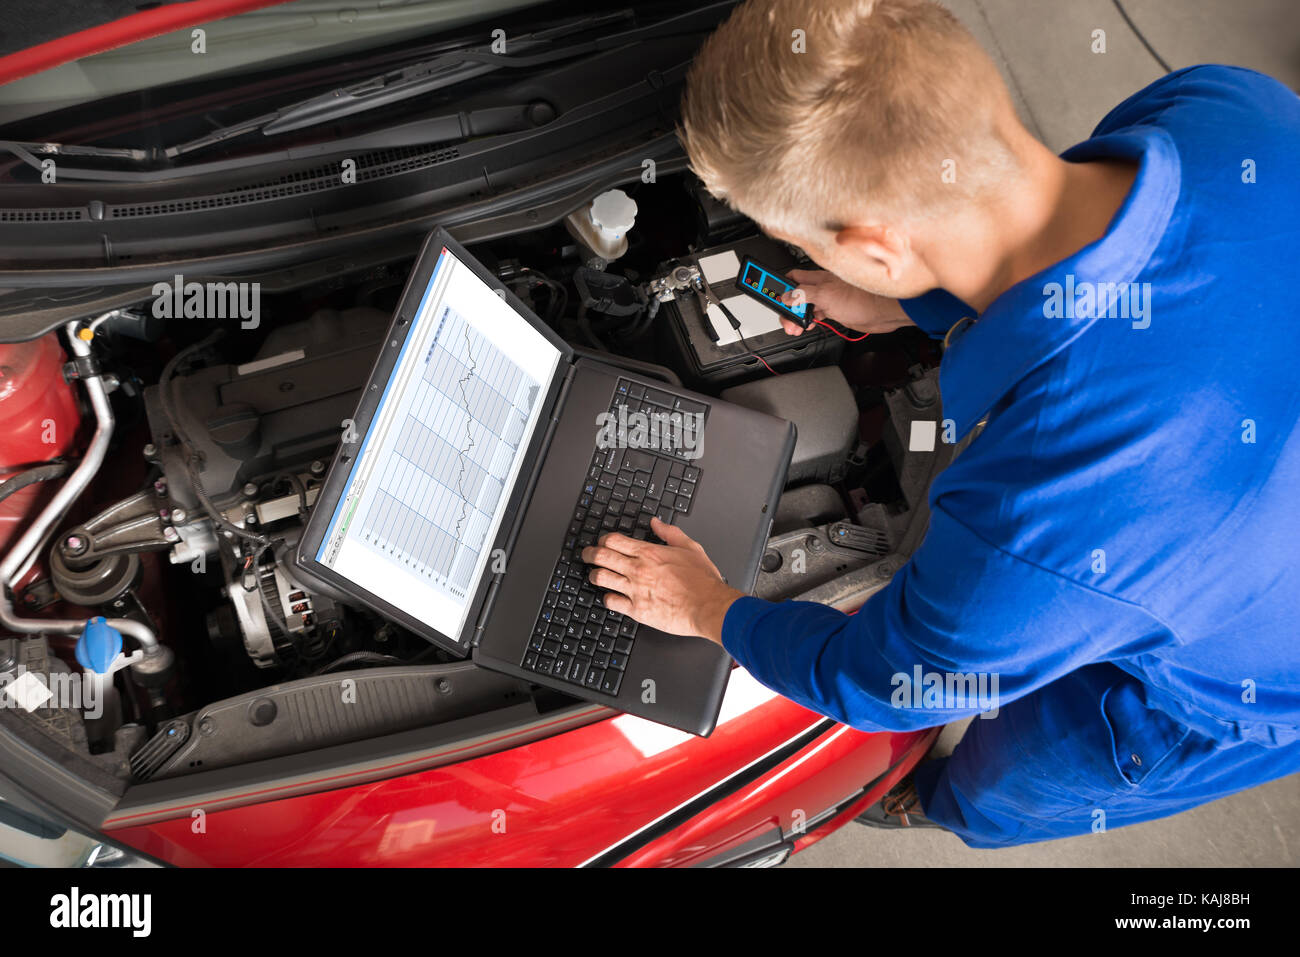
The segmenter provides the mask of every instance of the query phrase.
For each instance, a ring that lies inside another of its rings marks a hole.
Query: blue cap
[[[123,644],[121,633],[107,623],[103,616],[88,619],[78,640],[75,650],[76,660],[85,668],[100,674],[106,673],[122,650]]]

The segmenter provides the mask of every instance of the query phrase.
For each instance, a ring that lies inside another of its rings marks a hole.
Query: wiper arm
[[[587,44],[566,48],[532,57],[508,56],[484,50],[467,50],[443,55],[436,61],[429,61],[411,68],[371,79],[315,97],[278,111],[260,127],[262,133],[269,136],[339,119],[449,87],[473,78],[503,69],[517,69],[570,58],[586,52]],[[535,49],[546,42],[520,38],[511,43],[515,49]],[[191,144],[186,144],[176,152],[188,152]]]
[[[362,112],[440,89],[507,66],[525,67],[582,53],[587,45],[583,44],[573,53],[569,47],[539,59],[524,59],[491,53],[480,48],[449,52],[234,124],[219,127],[191,141],[164,148],[101,147],[72,144],[0,141],[0,148],[38,170],[44,158],[77,156],[127,161],[135,165],[152,165],[261,130],[266,135],[275,135]],[[631,17],[631,10],[587,17],[510,40],[512,49],[535,49],[560,36]],[[113,181],[131,181],[143,178],[131,171],[77,169],[60,166],[59,175],[70,178]],[[424,143],[456,138],[447,131],[446,121],[457,119],[455,115],[426,121],[437,138]]]
[[[164,149],[164,155],[173,158],[240,136],[259,131],[268,136],[289,132],[371,110],[455,85],[470,79],[505,68],[524,68],[583,54],[591,44],[578,44],[533,57],[496,54],[482,47],[453,51],[298,102],[243,122],[214,130],[194,140]],[[632,10],[622,10],[608,14],[588,16],[559,26],[521,36],[508,41],[511,50],[528,51],[547,46],[557,38],[630,18]]]
[[[125,183],[154,183],[188,178],[203,173],[218,173],[281,161],[309,159],[356,150],[371,150],[466,141],[472,138],[497,136],[534,129],[556,119],[554,108],[543,100],[526,103],[467,111],[416,120],[344,138],[285,148],[257,155],[191,166],[181,166],[158,169],[124,170],[75,168],[61,163],[57,169],[60,180],[95,181]],[[39,169],[41,160],[36,154],[44,145],[0,141],[0,147]]]
[[[527,68],[622,46],[656,36],[704,29],[735,4],[726,0],[657,23],[528,56],[499,54],[480,48],[450,51],[326,94],[298,102],[248,120],[215,129],[193,140],[170,147],[146,149],[0,141],[0,148],[39,170],[42,156],[81,156],[128,161],[136,165],[155,164],[258,131],[268,136],[307,127],[405,100],[501,69]],[[591,16],[507,41],[514,50],[534,50],[561,36],[632,17],[631,9]],[[60,165],[59,177],[108,181],[148,181],[168,173],[170,178],[186,175],[182,169],[152,169],[140,171],[75,169]],[[268,159],[332,152],[353,142],[348,139],[268,155]],[[412,134],[414,129],[430,123],[443,140],[456,137],[442,135],[448,121],[464,114],[413,122],[394,129]],[[530,104],[527,108],[535,126],[539,121],[539,112]],[[382,132],[368,134],[366,142],[375,143]]]
[[[288,132],[364,112],[451,86],[506,66],[504,62],[493,66],[464,59],[468,51],[443,55],[449,62],[420,64],[420,75],[408,76],[402,71],[373,78],[346,88],[342,88],[242,122],[215,129],[196,139],[164,149],[163,156],[173,158],[258,131],[267,136]],[[525,40],[516,41],[522,46]]]

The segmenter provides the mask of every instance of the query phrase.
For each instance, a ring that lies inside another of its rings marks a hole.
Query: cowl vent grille
[[[45,208],[43,209],[12,209],[0,210],[0,222],[19,223],[69,221],[78,221],[87,218],[84,208]]]
[[[248,205],[344,187],[338,164],[323,164],[316,167],[283,175],[272,180],[256,183],[218,194],[152,203],[106,206],[105,218],[120,219],[189,213],[213,209]],[[430,149],[416,146],[378,151],[357,156],[356,181],[362,183],[437,165],[456,159],[459,155],[457,148]]]
[[[322,164],[317,166],[213,194],[155,202],[104,206],[102,218],[118,220],[179,214],[251,205],[335,189],[345,188],[338,164]],[[459,157],[459,150],[454,147],[435,148],[412,146],[375,151],[356,156],[356,182],[360,184],[446,163]],[[86,221],[90,219],[88,208],[82,206],[40,208],[0,208],[0,223],[40,223]]]

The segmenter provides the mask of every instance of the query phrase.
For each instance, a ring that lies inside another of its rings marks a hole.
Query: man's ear
[[[877,224],[866,226],[845,226],[835,234],[835,244],[864,259],[872,260],[883,268],[891,281],[897,281],[902,275],[904,264],[910,250],[908,238],[892,227]]]

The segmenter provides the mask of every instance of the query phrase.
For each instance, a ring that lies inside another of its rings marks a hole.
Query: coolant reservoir
[[[576,210],[564,219],[566,228],[593,256],[603,262],[586,264],[600,268],[622,256],[628,248],[627,234],[634,224],[637,211],[637,203],[622,190],[612,189],[600,194],[589,204]]]

